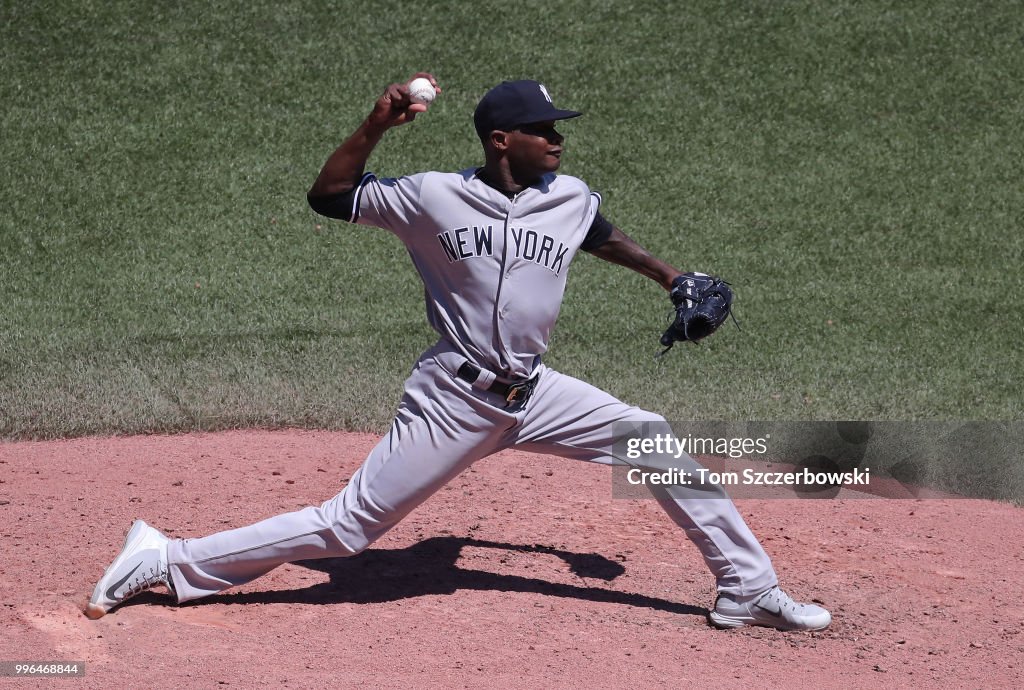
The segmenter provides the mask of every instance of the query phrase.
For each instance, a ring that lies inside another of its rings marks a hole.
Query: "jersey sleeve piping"
[[[366,185],[372,181],[377,179],[373,173],[365,173],[356,187],[353,197],[353,203],[350,217],[352,223],[356,223],[359,217],[360,199],[361,201],[362,192]]]
[[[593,220],[585,238],[580,248],[589,252],[598,248],[606,242],[610,237],[613,231],[613,226],[608,220],[604,218],[599,209],[601,203],[603,199],[599,193],[592,191],[591,195],[596,202],[594,206],[594,215]]]

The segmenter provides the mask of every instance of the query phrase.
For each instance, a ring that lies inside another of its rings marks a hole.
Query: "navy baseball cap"
[[[477,132],[481,139],[486,139],[492,130],[510,131],[521,125],[533,123],[574,118],[580,116],[581,112],[559,109],[554,106],[547,90],[544,85],[532,80],[519,80],[517,81],[505,81],[488,91],[479,102],[474,113],[474,124]]]

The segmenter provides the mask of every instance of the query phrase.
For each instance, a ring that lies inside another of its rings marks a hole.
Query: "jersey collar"
[[[513,199],[518,194],[520,194],[528,189],[536,189],[542,192],[546,192],[554,175],[543,175],[538,182],[525,188],[519,192],[510,192],[498,186],[485,175],[485,168],[479,167],[473,171],[473,176],[480,181],[509,199]]]

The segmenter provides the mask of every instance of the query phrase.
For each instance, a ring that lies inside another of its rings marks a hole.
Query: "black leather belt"
[[[537,376],[521,382],[507,384],[496,380],[487,387],[487,391],[500,395],[505,399],[509,406],[523,407],[531,395],[537,382]],[[481,373],[481,369],[467,361],[461,365],[457,373],[458,377],[472,384],[478,379]]]

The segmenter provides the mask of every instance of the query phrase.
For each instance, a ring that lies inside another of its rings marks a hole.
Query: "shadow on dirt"
[[[452,594],[460,590],[483,590],[529,593],[653,609],[677,614],[706,616],[708,611],[704,608],[643,595],[575,584],[554,583],[543,579],[495,573],[456,566],[464,547],[489,548],[511,552],[549,554],[562,559],[574,574],[582,578],[612,581],[625,572],[625,568],[618,562],[595,553],[576,553],[539,545],[520,545],[449,536],[430,538],[403,549],[370,549],[354,557],[301,561],[297,565],[329,574],[329,582],[294,590],[221,594],[182,605],[201,606],[205,604],[294,603],[303,604],[381,603],[429,595]],[[157,602],[144,595],[127,604]]]

